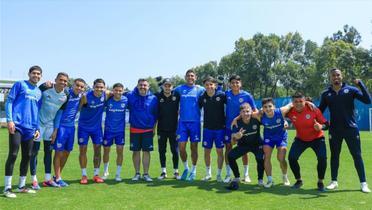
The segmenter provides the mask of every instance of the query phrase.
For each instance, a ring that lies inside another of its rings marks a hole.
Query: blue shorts
[[[225,132],[224,136],[225,134],[223,142],[226,144],[227,144],[231,143],[231,139],[232,131],[230,128],[225,128]]]
[[[224,143],[223,143],[225,131],[224,129],[218,130],[212,130],[204,128],[203,131],[203,147],[207,149],[211,149],[213,146],[213,142],[215,143],[215,147],[218,148],[222,148],[224,147]]]
[[[125,135],[124,131],[120,132],[117,132],[113,133],[109,131],[105,131],[104,134],[103,140],[103,144],[101,144],[105,147],[110,147],[115,142],[116,145],[124,145],[125,143]]]
[[[16,130],[20,133],[22,137],[21,141],[25,141],[34,140],[34,136],[36,131],[36,129],[32,129],[26,128],[16,125],[15,126]]]
[[[88,143],[89,137],[91,137],[93,144],[100,145],[102,144],[103,138],[102,129],[100,128],[96,130],[92,131],[87,131],[83,129],[79,128],[78,129],[78,144],[81,145],[87,145]]]
[[[73,149],[75,133],[75,128],[74,126],[70,127],[66,126],[60,126],[60,127],[58,130],[56,139],[53,146],[55,151],[66,151],[71,152]]]
[[[178,125],[177,132],[177,141],[180,142],[187,142],[188,138],[190,138],[190,142],[200,142],[201,130],[201,123],[199,122],[182,122],[180,121]]]
[[[272,147],[270,148],[278,147],[276,148],[281,147],[287,147],[287,138],[282,139],[284,138],[270,137],[264,137],[263,145],[266,145]]]
[[[151,132],[139,133],[130,133],[130,150],[133,151],[153,151],[153,131],[149,131]]]

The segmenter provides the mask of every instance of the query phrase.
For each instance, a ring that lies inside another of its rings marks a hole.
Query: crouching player
[[[106,103],[106,112],[105,127],[103,141],[104,152],[103,156],[104,170],[103,179],[107,179],[109,173],[108,169],[109,163],[109,157],[110,149],[115,140],[117,155],[116,163],[117,167],[115,180],[119,182],[122,180],[120,175],[123,159],[123,148],[125,141],[125,112],[127,108],[128,99],[123,94],[124,90],[124,86],[120,83],[116,83],[113,87],[113,96],[108,99]]]
[[[239,188],[240,176],[239,169],[236,160],[251,151],[255,156],[257,164],[258,183],[261,187],[263,184],[264,162],[263,142],[260,133],[260,122],[256,119],[252,117],[252,109],[249,103],[243,103],[240,107],[240,118],[237,122],[237,126],[233,126],[233,131],[232,138],[237,141],[237,146],[229,152],[228,157],[229,164],[233,172],[235,178],[231,181],[227,189],[233,190],[237,190]]]

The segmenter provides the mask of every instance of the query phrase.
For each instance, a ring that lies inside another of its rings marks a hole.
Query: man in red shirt
[[[301,155],[306,149],[310,147],[316,154],[318,161],[317,168],[318,176],[318,180],[317,187],[319,191],[324,191],[324,186],[323,181],[326,169],[327,163],[325,139],[324,137],[323,130],[328,129],[328,123],[318,108],[312,108],[304,103],[306,102],[305,98],[303,94],[298,91],[292,98],[293,107],[287,115],[287,116],[292,122],[296,130],[296,136],[292,145],[288,156],[290,167],[297,181],[292,188],[299,189],[303,184],[300,172],[300,168],[298,160]]]

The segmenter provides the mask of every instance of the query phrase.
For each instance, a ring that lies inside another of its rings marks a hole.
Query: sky
[[[234,42],[240,38],[249,39],[256,33],[284,35],[289,32],[299,32],[305,40],[309,39],[321,45],[324,38],[342,29],[345,24],[353,25],[360,33],[362,37],[361,47],[372,49],[372,0],[314,0],[310,1],[280,0],[241,1],[227,0],[210,1],[206,0],[173,1],[167,0],[158,1],[154,0],[104,0],[0,0],[0,79],[27,79],[27,71],[31,65],[40,65],[44,71],[42,81],[53,80],[58,72],[66,72],[73,78],[81,77],[91,84],[95,78],[103,78],[109,86],[119,81],[131,90],[136,84],[139,77],[157,76],[170,77],[176,75],[183,76],[187,69],[213,61],[217,61],[234,50]]]

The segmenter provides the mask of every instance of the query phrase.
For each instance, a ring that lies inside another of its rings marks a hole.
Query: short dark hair
[[[335,67],[332,67],[329,71],[330,74],[335,71],[337,71],[337,70],[341,72],[341,70]]]
[[[263,106],[268,103],[273,103],[271,104],[275,105],[275,103],[273,99],[274,98],[269,97],[267,98],[263,98],[262,101],[262,106]]]
[[[113,86],[113,88],[119,87],[124,89],[124,88],[123,84],[119,83],[115,83]]]
[[[76,78],[75,80],[74,78],[74,83],[78,82],[82,82],[82,83],[86,84],[85,80],[84,80],[81,78]]]
[[[64,72],[59,72],[56,77],[57,78],[61,77],[59,76],[64,76],[68,78],[69,78],[68,74]]]
[[[148,82],[148,80],[144,78],[140,78],[140,80],[139,78],[137,84],[139,84],[141,82]]]
[[[105,81],[103,79],[99,78],[97,79],[95,79],[93,85],[96,85],[98,83],[103,83],[105,86]]]
[[[40,71],[41,74],[42,72],[42,70],[40,66],[34,65],[35,66],[31,66],[29,69],[29,72],[27,73],[30,73],[34,71]]]
[[[190,74],[188,73],[192,73],[196,75],[196,73],[194,69],[190,69],[188,70],[187,70],[185,75]]]
[[[214,78],[210,76],[206,76],[208,77],[204,78],[203,83],[204,84],[207,82],[211,82],[215,84],[217,84],[217,80]]]
[[[242,110],[247,107],[249,107],[252,111],[252,108],[250,104],[246,102],[244,102],[244,103],[240,105],[240,110]]]
[[[230,76],[229,81],[230,82],[233,80],[241,81],[241,77],[239,75],[233,74],[235,75]]]
[[[294,92],[296,93],[292,95],[292,99],[300,98],[304,98],[305,96],[302,92],[298,91],[296,92]]]

